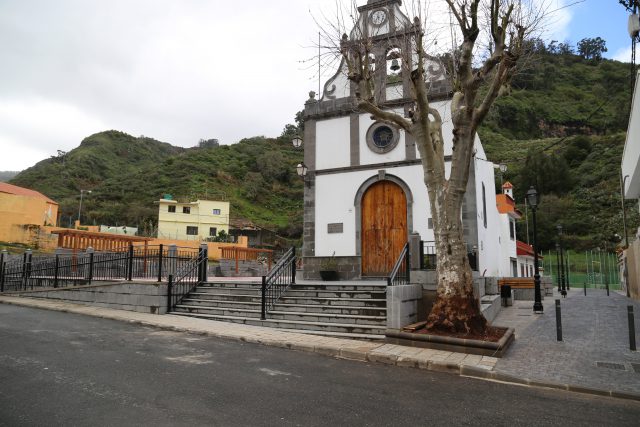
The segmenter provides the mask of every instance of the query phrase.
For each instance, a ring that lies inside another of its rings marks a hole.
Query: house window
[[[182,212],[185,214],[190,214],[190,208],[189,206],[185,206],[182,208]]]
[[[210,227],[209,233],[209,237],[210,236],[214,237],[217,236],[217,228],[215,227]]]
[[[512,220],[510,220],[510,238],[511,240],[515,240],[515,222]]]
[[[433,229],[433,222],[432,218],[428,218],[428,229]]]
[[[511,271],[512,277],[518,277],[518,271],[517,264],[517,260],[516,260],[512,258],[510,259],[511,267]]]
[[[525,277],[526,276],[525,273],[525,268],[524,264],[521,264],[521,277]]]
[[[486,197],[485,186],[483,182],[482,185],[482,193],[483,213],[483,219],[484,227],[487,228],[487,216],[486,201]]]
[[[176,211],[176,207],[175,205],[172,205],[168,206],[168,212],[173,213],[177,212]]]
[[[198,235],[198,227],[194,226],[187,226],[186,229],[186,234],[189,235]]]
[[[219,209],[213,209],[213,215],[219,215],[221,214],[221,210]]]

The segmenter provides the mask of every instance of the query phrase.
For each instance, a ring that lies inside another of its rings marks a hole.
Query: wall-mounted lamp
[[[295,148],[299,148],[301,147],[303,142],[301,138],[299,136],[295,136],[292,140],[292,143]]]

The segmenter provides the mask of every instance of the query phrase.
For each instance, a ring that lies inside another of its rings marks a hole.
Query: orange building
[[[36,191],[2,182],[0,182],[0,241],[17,243],[32,244],[40,240],[40,234],[46,226],[57,226],[58,203]]]

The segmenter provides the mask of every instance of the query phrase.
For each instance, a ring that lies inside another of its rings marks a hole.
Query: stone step
[[[493,322],[499,313],[501,309],[501,300],[500,295],[484,295],[481,300],[481,311],[484,316],[489,323]]]
[[[222,282],[208,281],[200,284],[199,287],[206,288],[215,288],[248,289],[261,289],[261,282]]]
[[[358,325],[378,325],[382,326],[386,324],[386,316],[372,316],[341,314],[309,313],[298,311],[283,311],[271,310],[268,314],[268,318],[274,320],[280,320],[310,322],[337,323],[344,323]],[[250,309],[246,309],[235,307],[218,307],[199,305],[183,304],[179,304],[174,308],[178,311],[183,312],[226,316],[254,318],[259,318],[261,314],[260,307]]]
[[[386,307],[386,299],[346,298],[304,297],[290,297],[288,292],[279,298],[278,303],[308,305],[333,306],[339,306],[368,307]]]
[[[385,335],[359,334],[350,333],[332,332],[318,331],[310,330],[288,329],[282,328],[283,331],[291,332],[296,333],[303,333],[313,335],[324,336],[329,337],[344,338],[364,340],[382,340],[387,339]]]
[[[386,292],[386,285],[366,284],[352,284],[336,282],[337,283],[325,283],[321,284],[299,283],[292,284],[290,287],[291,290],[310,290],[334,292],[351,291]]]
[[[288,297],[305,297],[328,298],[351,298],[372,299],[370,298],[379,299],[386,299],[386,291],[368,291],[350,290],[346,291],[334,290],[336,291],[318,289],[314,290],[309,289],[305,290],[289,289],[285,292]]]
[[[287,311],[311,313],[343,314],[350,315],[379,316],[386,316],[386,308],[382,307],[352,306],[344,305],[326,306],[315,304],[289,304],[277,302],[273,308],[278,311]],[[183,299],[181,304],[188,305],[209,307],[247,309],[261,309],[261,300],[253,301],[219,300],[204,298],[197,298],[192,295]]]
[[[324,306],[316,304],[289,304],[277,302],[273,305],[274,310],[281,311],[292,311],[312,313],[343,314],[373,316],[386,316],[386,308],[382,307],[357,307],[345,305],[329,306]]]
[[[238,316],[233,316],[217,315],[198,313],[188,313],[175,311],[170,314],[202,318],[221,321],[225,321],[250,325],[258,326],[282,328],[298,332],[323,332],[360,335],[373,336],[383,336],[387,326],[367,325],[358,325],[327,322],[298,321],[271,319],[261,320],[258,318],[250,318]]]
[[[261,302],[261,294],[233,294],[213,292],[200,292],[196,291],[190,293],[187,297],[201,299],[206,299],[222,301],[233,301],[256,302]]]

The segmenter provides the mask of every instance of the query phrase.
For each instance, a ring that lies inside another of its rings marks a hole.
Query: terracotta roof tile
[[[50,203],[58,205],[59,204],[41,193],[37,191],[17,186],[3,182],[0,182],[0,193],[4,193],[23,196],[40,198],[44,199]]]

